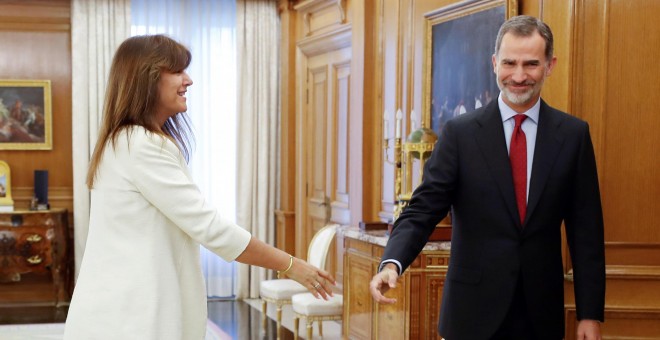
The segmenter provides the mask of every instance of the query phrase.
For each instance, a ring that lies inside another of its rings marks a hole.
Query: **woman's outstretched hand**
[[[298,282],[304,286],[317,298],[322,298],[326,300],[333,295],[332,291],[332,287],[336,286],[336,282],[333,276],[329,273],[313,266],[301,259],[293,257],[292,267],[284,274],[289,278]]]

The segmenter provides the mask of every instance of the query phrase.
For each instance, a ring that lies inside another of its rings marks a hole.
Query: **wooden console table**
[[[0,213],[0,323],[13,323],[53,321],[64,321],[70,298],[71,272],[69,251],[67,246],[68,236],[68,218],[66,209],[54,209],[46,211],[17,211]]]
[[[397,298],[397,303],[393,305],[381,305],[374,302],[369,291],[369,283],[376,272],[387,240],[384,231],[371,231],[363,232],[356,228],[344,228],[339,231],[343,235],[344,245],[344,298],[343,337],[353,339],[440,339],[437,333],[437,329],[442,293],[448,265],[450,242],[429,242],[422,252],[399,280],[396,288],[388,292],[387,296]]]

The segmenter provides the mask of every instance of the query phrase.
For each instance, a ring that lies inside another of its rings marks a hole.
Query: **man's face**
[[[504,102],[518,113],[523,113],[533,106],[539,97],[545,78],[550,75],[553,68],[556,63],[556,57],[553,56],[552,60],[547,60],[545,56],[545,40],[536,32],[528,37],[521,37],[508,33],[503,36],[498,55],[493,55],[492,60],[498,86],[501,91]]]

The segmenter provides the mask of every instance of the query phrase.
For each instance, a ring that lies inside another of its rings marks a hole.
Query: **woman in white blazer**
[[[84,256],[66,322],[64,339],[204,339],[207,314],[205,290],[199,256],[199,244],[203,245],[227,261],[237,261],[276,270],[303,284],[317,297],[327,299],[335,282],[330,274],[252,237],[248,231],[222,218],[214,207],[209,206],[188,173],[186,164],[192,135],[184,113],[187,109],[185,94],[192,81],[185,71],[191,61],[191,54],[184,46],[163,35],[130,37],[120,45],[113,59],[105,100],[103,121],[86,180],[91,192],[90,228]]]

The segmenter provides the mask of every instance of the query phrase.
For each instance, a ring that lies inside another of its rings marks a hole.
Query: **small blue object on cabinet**
[[[34,196],[36,199],[36,210],[48,210],[50,206],[48,202],[48,170],[34,170]]]

